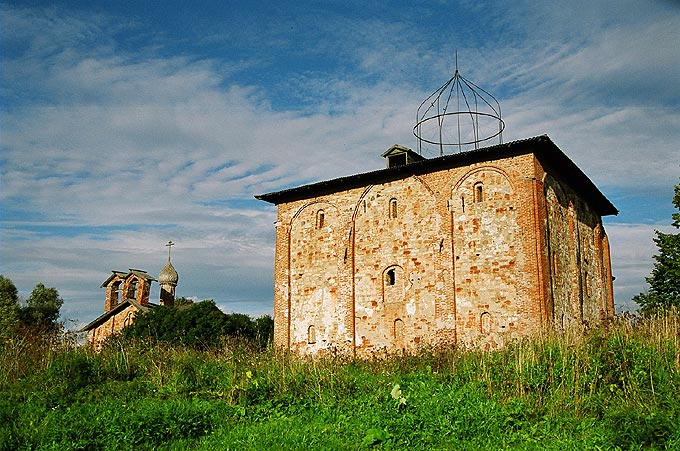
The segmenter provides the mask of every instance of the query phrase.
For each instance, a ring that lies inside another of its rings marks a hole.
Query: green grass
[[[670,315],[631,324],[624,321],[585,334],[552,334],[521,341],[495,352],[423,349],[419,354],[369,361],[346,358],[301,358],[273,350],[259,351],[245,343],[230,341],[209,352],[130,341],[113,341],[100,353],[65,343],[6,341],[1,344],[0,379],[0,450],[231,450],[369,449],[448,450],[603,450],[680,449],[680,316]]]

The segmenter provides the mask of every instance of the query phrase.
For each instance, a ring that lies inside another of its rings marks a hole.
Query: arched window
[[[400,343],[403,341],[404,337],[404,324],[403,320],[399,319],[394,320],[393,329],[393,336],[396,343]]]
[[[119,303],[119,299],[121,288],[120,289],[121,282],[119,281],[113,284],[111,288],[110,297],[111,306],[112,308],[118,305]]]
[[[482,182],[479,182],[474,185],[474,202],[483,202],[484,200],[484,195],[483,186]]]
[[[308,328],[308,344],[312,344],[316,343],[316,336],[315,327],[314,325],[310,325]]]
[[[382,275],[382,301],[385,303],[401,303],[404,301],[405,289],[405,284],[407,283],[408,279],[404,272],[403,268],[397,265],[391,265],[383,270]]]
[[[481,333],[485,334],[489,334],[491,331],[491,325],[492,321],[491,314],[488,312],[483,312],[480,317],[480,329]]]
[[[316,215],[316,229],[322,229],[324,225],[325,215],[323,210],[319,210]]]
[[[397,218],[397,199],[393,198],[391,198],[389,204],[389,218],[392,219]]]
[[[386,284],[387,285],[391,286],[395,285],[396,281],[396,272],[394,268],[392,268],[386,272],[385,278]]]
[[[128,298],[136,299],[137,291],[138,280],[137,279],[133,279],[129,282],[127,294],[126,298],[130,299]]]

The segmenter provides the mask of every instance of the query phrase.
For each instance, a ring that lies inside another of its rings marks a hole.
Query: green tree
[[[201,349],[207,349],[221,344],[221,337],[232,337],[243,338],[263,347],[267,345],[271,338],[273,327],[273,321],[265,319],[252,320],[248,315],[237,313],[226,314],[219,309],[213,300],[205,300],[200,302],[187,304],[179,307],[158,306],[138,315],[133,324],[123,330],[123,335],[128,337],[143,338],[150,338],[163,342],[188,346]]]
[[[0,275],[0,336],[12,335],[16,330],[19,324],[19,304],[18,291],[15,285],[10,279]]]
[[[663,233],[657,230],[654,240],[659,251],[654,257],[655,261],[651,276],[645,279],[650,286],[648,293],[642,293],[633,297],[633,301],[641,306],[640,310],[641,314],[650,314],[669,309],[673,307],[680,308],[680,233]],[[673,221],[672,225],[676,228],[680,228],[680,186],[676,184],[674,192],[673,204],[679,211],[672,214]]]
[[[190,305],[194,303],[192,299],[184,297],[179,297],[175,299],[174,304],[175,307],[181,307],[186,305]]]
[[[24,326],[42,331],[49,331],[58,329],[60,325],[57,321],[60,314],[60,309],[63,304],[63,300],[60,296],[56,288],[47,288],[40,282],[32,291],[24,307],[20,307],[19,316]]]
[[[274,323],[273,318],[269,315],[264,315],[254,320],[255,334],[255,338],[259,345],[264,348],[273,340],[274,327]]]

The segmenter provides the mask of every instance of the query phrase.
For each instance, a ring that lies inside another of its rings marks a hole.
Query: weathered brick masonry
[[[450,345],[496,348],[512,337],[525,336],[547,326],[562,327],[598,322],[614,313],[608,241],[600,218],[618,211],[546,135],[524,140],[427,160],[397,145],[383,155],[389,158],[407,155],[396,166],[256,197],[277,204],[274,311],[275,344],[303,354],[343,351],[365,356],[377,351],[412,350],[422,345]]]

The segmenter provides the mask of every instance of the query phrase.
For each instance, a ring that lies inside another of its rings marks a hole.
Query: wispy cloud
[[[180,273],[179,295],[213,298],[227,305],[250,305],[253,312],[271,308],[275,208],[252,199],[255,194],[382,167],[379,153],[394,143],[416,146],[411,131],[417,105],[452,74],[454,50],[459,48],[463,73],[500,96],[507,127],[505,141],[548,133],[623,210],[621,216],[606,226],[612,240],[617,299],[624,300],[642,289],[643,274],[651,268],[652,228],[670,214],[657,208],[631,218],[622,206],[641,210],[660,203],[642,202],[643,196],[669,196],[677,178],[680,111],[672,80],[678,79],[678,46],[666,42],[680,23],[677,16],[646,9],[630,19],[623,8],[608,15],[584,1],[582,13],[543,1],[539,6],[522,4],[502,14],[494,3],[462,2],[463,6],[443,3],[439,7],[424,8],[420,19],[404,9],[360,16],[338,9],[305,10],[300,14],[282,12],[281,21],[264,26],[242,9],[221,24],[209,23],[195,48],[185,45],[175,53],[165,37],[146,30],[141,19],[47,8],[18,8],[3,4],[2,124],[1,269],[26,293],[39,281],[58,288],[66,300],[63,316],[88,320],[102,312],[100,282],[112,270],[138,266],[153,273],[163,266],[167,239],[178,242],[172,259]],[[253,22],[253,28],[227,26],[240,18]],[[205,48],[227,47],[225,54],[204,55]]]

